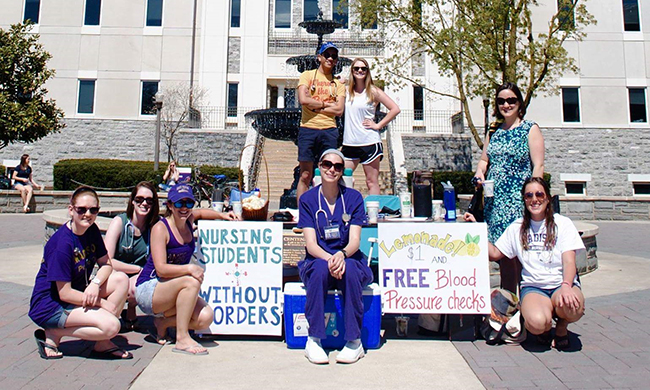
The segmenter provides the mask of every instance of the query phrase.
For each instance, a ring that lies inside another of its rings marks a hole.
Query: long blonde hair
[[[351,103],[354,100],[356,79],[354,78],[353,69],[354,65],[359,61],[364,63],[367,69],[366,73],[365,82],[365,90],[368,102],[376,103],[376,95],[374,89],[375,87],[371,77],[370,68],[368,62],[363,58],[358,57],[354,59],[350,68],[350,73],[348,85],[348,97]]]

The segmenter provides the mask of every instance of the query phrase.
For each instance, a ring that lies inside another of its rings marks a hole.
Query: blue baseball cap
[[[323,54],[326,50],[332,48],[336,50],[338,54],[339,49],[338,48],[333,42],[329,41],[330,42],[323,43],[318,52],[319,55]]]
[[[177,184],[170,189],[168,193],[167,199],[172,202],[176,202],[185,199],[190,199],[196,201],[193,194],[193,190],[191,186],[186,184]]]

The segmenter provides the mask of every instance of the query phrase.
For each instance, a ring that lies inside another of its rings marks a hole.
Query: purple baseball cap
[[[193,190],[191,186],[186,184],[177,184],[170,189],[168,193],[167,199],[172,202],[176,202],[185,199],[190,199],[196,201],[193,194]]]

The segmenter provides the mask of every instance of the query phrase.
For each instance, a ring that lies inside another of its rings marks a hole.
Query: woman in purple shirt
[[[95,222],[99,209],[99,200],[95,191],[88,187],[79,187],[73,192],[68,210],[71,220],[63,225],[49,240],[45,246],[43,259],[36,278],[30,304],[29,316],[38,325],[45,329],[37,329],[34,334],[40,356],[44,359],[57,359],[63,357],[57,348],[63,336],[78,338],[84,340],[96,341],[92,354],[98,357],[113,359],[132,359],[132,354],[116,346],[111,340],[120,331],[120,322],[117,317],[123,308],[126,298],[129,278],[123,273],[113,271],[100,231]],[[98,272],[92,276],[95,263],[99,266]]]
[[[198,296],[204,277],[204,268],[190,262],[195,248],[193,232],[193,221],[199,219],[222,219],[233,220],[237,218],[234,213],[220,213],[206,209],[193,209],[196,203],[191,186],[184,184],[176,184],[168,193],[166,215],[152,228],[150,247],[150,254],[136,284],[136,300],[140,309],[146,314],[155,316],[156,338],[158,343],[164,344],[167,328],[176,326],[176,344],[172,351],[191,355],[207,355],[208,351],[190,337],[189,329],[198,330],[208,328],[213,321],[213,311],[203,299]]]

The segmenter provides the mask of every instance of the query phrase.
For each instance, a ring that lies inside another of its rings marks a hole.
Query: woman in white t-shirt
[[[381,194],[378,179],[380,162],[383,158],[383,145],[381,139],[380,130],[399,114],[400,110],[395,102],[373,83],[368,62],[362,58],[356,58],[352,63],[350,76],[345,105],[345,121],[342,154],[344,154],[346,167],[355,170],[360,162],[363,166],[368,190],[368,194],[375,195]],[[388,112],[384,118],[379,122],[374,121],[376,109],[379,102],[387,108]]]
[[[522,189],[522,194],[525,205],[523,218],[519,218],[509,226],[494,245],[489,244],[489,256],[491,261],[496,261],[504,257],[511,258],[517,257],[522,264],[521,287],[520,294],[521,302],[521,311],[526,329],[537,337],[540,343],[548,345],[553,342],[555,348],[561,350],[569,348],[568,324],[577,321],[584,315],[584,297],[581,291],[576,268],[576,251],[586,250],[577,230],[569,218],[554,213],[550,200],[550,190],[548,184],[541,178],[534,177],[526,180]],[[552,319],[557,318],[554,338],[551,337]]]

